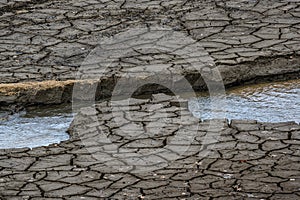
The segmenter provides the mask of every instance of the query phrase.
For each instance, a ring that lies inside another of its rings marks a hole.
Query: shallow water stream
[[[267,83],[237,87],[227,90],[227,94],[225,106],[222,110],[224,112],[224,116],[230,120],[233,119],[244,119],[257,120],[263,122],[276,122],[293,121],[300,122],[300,80],[291,80],[291,81]],[[211,111],[211,101],[208,95],[199,94],[199,98],[190,100],[189,103],[189,108],[193,115],[202,119],[208,119],[212,118],[213,114]]]
[[[264,122],[270,122],[293,121],[300,122],[300,80],[292,80],[294,81],[278,82],[244,86],[231,89],[227,91],[227,96],[226,107],[223,108],[224,116],[229,119],[253,119]],[[8,116],[6,112],[0,110],[0,149],[7,148],[15,148],[44,146],[66,140],[70,137],[66,132],[73,118],[72,110],[70,105],[61,105],[59,106],[52,106],[29,108],[24,112]],[[210,97],[206,95],[201,95],[196,99],[189,100],[189,108],[193,115],[199,118],[204,119],[212,118]]]
[[[17,114],[11,115],[7,117],[7,112],[0,112],[0,149],[7,148],[16,148],[29,147],[31,148],[39,146],[45,146],[54,143],[58,143],[65,140],[69,139],[69,136],[66,132],[73,118],[71,111],[71,107],[68,105],[61,105],[57,106],[46,106],[42,107],[28,108],[26,112],[21,112]]]

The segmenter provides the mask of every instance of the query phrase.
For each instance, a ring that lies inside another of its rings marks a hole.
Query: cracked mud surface
[[[131,99],[132,106],[122,108],[131,110],[133,115],[131,119],[119,110],[112,115],[106,103],[96,105],[96,117],[100,122],[95,124],[94,109],[83,109],[76,118],[70,130],[72,138],[68,141],[40,148],[0,150],[0,199],[175,199],[300,199],[300,173],[299,169],[300,129],[299,124],[289,122],[272,124],[253,121],[216,121],[212,123],[221,128],[219,140],[213,141],[205,146],[210,154],[206,157],[198,156],[206,150],[201,149],[205,136],[214,136],[214,127],[208,131],[209,121],[199,123],[183,107],[179,108],[169,97],[160,96],[164,98],[148,101]],[[121,33],[131,27],[147,24],[166,26],[183,33],[197,41],[222,73],[225,85],[234,84],[262,76],[285,75],[280,78],[298,77],[299,73],[300,53],[300,3],[292,0],[280,1],[220,1],[139,1],[70,1],[0,0],[0,83],[10,83],[28,81],[61,80],[74,79],[75,75],[85,58],[98,44],[101,38]],[[152,56],[147,56],[143,51],[120,60],[121,69],[135,69],[144,64],[160,64],[177,63],[174,68],[185,66],[180,59],[164,53],[150,52]],[[150,153],[167,146],[171,148],[152,159],[162,164],[154,167],[152,171],[142,173],[123,166],[127,163],[143,168],[147,155],[142,163],[131,160],[131,155]],[[124,149],[120,162],[100,146],[96,145],[88,139],[94,137],[95,130],[103,130],[109,139]],[[177,130],[183,130],[183,135],[193,133],[192,141],[186,140],[187,137],[172,140]],[[168,127],[152,127],[153,123],[159,125],[158,119],[171,120]],[[59,103],[67,96],[54,90],[58,97],[51,102]],[[84,141],[77,132],[83,129],[93,131],[85,133]],[[120,124],[133,132],[123,135]],[[172,142],[184,149],[188,146],[187,151],[181,152],[181,148],[172,148]],[[111,80],[107,79],[106,87],[111,87]],[[195,88],[202,88],[203,84],[195,83]],[[174,162],[167,162],[177,156]],[[158,134],[153,136],[151,130]],[[107,152],[103,155],[96,152]]]
[[[1,45],[0,52],[0,61],[1,83],[53,79],[57,80],[74,79],[75,73],[91,50],[97,46],[103,37],[117,34],[136,26],[148,24],[153,25],[166,26],[183,33],[197,41],[214,60],[226,78],[225,85],[258,76],[299,72],[299,65],[294,65],[299,62],[300,11],[299,2],[295,1],[279,1],[273,2],[253,0],[245,1],[188,1],[176,0],[167,2],[161,1],[145,1],[138,3],[129,0],[115,1],[44,1],[27,0],[15,1],[1,0],[0,5],[0,41]],[[145,58],[129,58],[123,65],[142,65]],[[271,62],[272,67],[261,69],[260,65]],[[269,58],[261,61],[256,58]],[[279,68],[285,64],[286,69]],[[281,66],[275,68],[276,63]],[[243,65],[235,65],[243,62]]]
[[[70,129],[71,139],[62,143],[31,149],[0,150],[0,196],[4,199],[298,199],[300,195],[299,149],[300,145],[300,125],[293,122],[277,123],[260,123],[254,120],[250,121],[234,120],[229,123],[223,120],[200,121],[192,116],[186,108],[186,101],[162,94],[158,94],[149,99],[133,99],[110,102],[113,106],[109,106],[108,102],[99,103],[92,107],[83,107],[76,117]]]

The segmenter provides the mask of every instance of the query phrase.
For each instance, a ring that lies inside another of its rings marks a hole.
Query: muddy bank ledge
[[[95,100],[100,100],[111,96],[112,89],[115,87],[121,75],[106,74],[107,76],[98,81],[92,80],[74,80],[56,81],[54,80],[38,82],[26,82],[16,83],[0,84],[0,102],[2,105],[17,104],[25,105],[48,104],[58,104],[71,102],[73,89],[74,84],[80,85],[89,89],[96,87],[97,91],[95,95]],[[229,87],[239,85],[250,83],[258,83],[256,82],[296,79],[300,77],[300,56],[283,56],[285,57],[267,58],[260,58],[255,61],[247,62],[236,65],[218,65],[218,69],[222,76],[225,87]],[[185,77],[196,91],[198,92],[206,90],[206,85],[199,72],[182,69],[177,71],[177,72]],[[136,95],[142,95],[153,91],[160,92],[169,92],[169,90],[157,85],[148,85],[137,91],[136,90]],[[137,82],[144,79],[144,75],[148,73],[152,75],[151,67],[149,67],[141,74],[137,73],[133,73],[133,79]],[[165,78],[162,75],[161,79]],[[83,96],[82,99],[87,98]]]

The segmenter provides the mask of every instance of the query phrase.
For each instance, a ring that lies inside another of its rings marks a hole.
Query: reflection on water
[[[263,122],[272,122],[293,121],[300,122],[300,80],[293,80],[291,81],[279,82],[251,85],[235,88],[227,91],[226,108],[224,108],[225,113],[224,117],[230,119],[254,119]],[[208,119],[212,118],[212,114],[210,104],[210,98],[207,96],[201,96],[200,98],[189,100],[189,110],[197,117],[203,119]]]
[[[73,118],[70,106],[62,105],[60,106],[43,107],[35,108],[28,108],[27,112],[23,112],[9,116],[8,116],[6,112],[0,112],[0,149],[7,148],[16,148],[29,147],[31,148],[39,146],[43,146],[62,141],[66,140],[70,137],[66,132]]]

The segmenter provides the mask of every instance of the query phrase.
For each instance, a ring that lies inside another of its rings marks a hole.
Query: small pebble
[[[88,169],[84,168],[74,168],[73,171],[86,171]]]
[[[27,181],[28,182],[34,182],[34,178],[33,180],[32,178]]]
[[[252,194],[247,194],[247,198],[248,197],[252,198],[250,197],[256,197]]]
[[[231,179],[233,175],[231,174],[225,174],[224,173],[223,178],[227,179]]]

